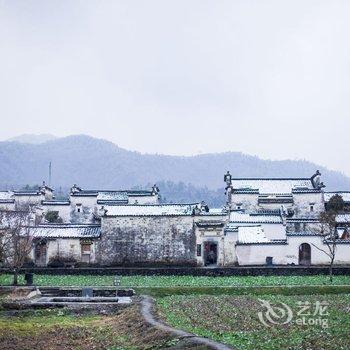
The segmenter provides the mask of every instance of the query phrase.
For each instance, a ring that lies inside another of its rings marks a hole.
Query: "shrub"
[[[51,258],[50,259],[48,265],[47,265],[48,267],[59,268],[65,267],[67,265],[74,265],[74,267],[77,263],[77,261],[74,257],[66,256],[59,256],[57,255]]]
[[[45,214],[45,218],[48,222],[53,223],[62,223],[62,219],[59,216],[59,212],[57,211],[49,211]]]

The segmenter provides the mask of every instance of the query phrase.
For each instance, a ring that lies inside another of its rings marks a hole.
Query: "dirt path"
[[[190,333],[171,327],[156,319],[154,315],[152,309],[153,311],[154,302],[152,298],[148,296],[142,296],[141,305],[141,312],[146,322],[160,330],[167,332],[177,337],[188,339],[192,343],[205,346],[210,349],[223,350],[232,350],[232,348],[228,346],[206,338],[200,337]]]

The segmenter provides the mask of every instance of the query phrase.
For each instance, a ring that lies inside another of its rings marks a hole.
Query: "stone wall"
[[[97,261],[102,265],[138,265],[154,263],[163,264],[186,265],[188,264],[195,265],[196,261],[195,252],[195,246],[194,221],[192,216],[164,216],[160,217],[156,216],[146,217],[103,217],[101,224],[102,235],[97,247]]]

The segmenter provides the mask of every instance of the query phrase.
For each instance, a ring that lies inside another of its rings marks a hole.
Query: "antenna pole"
[[[50,160],[49,165],[49,186],[51,186],[51,182],[52,170],[52,164]]]

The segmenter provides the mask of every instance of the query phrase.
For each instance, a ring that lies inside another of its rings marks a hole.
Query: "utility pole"
[[[48,183],[49,181],[48,185],[51,186],[51,182],[52,170],[52,164],[50,160],[49,165],[49,179]]]

